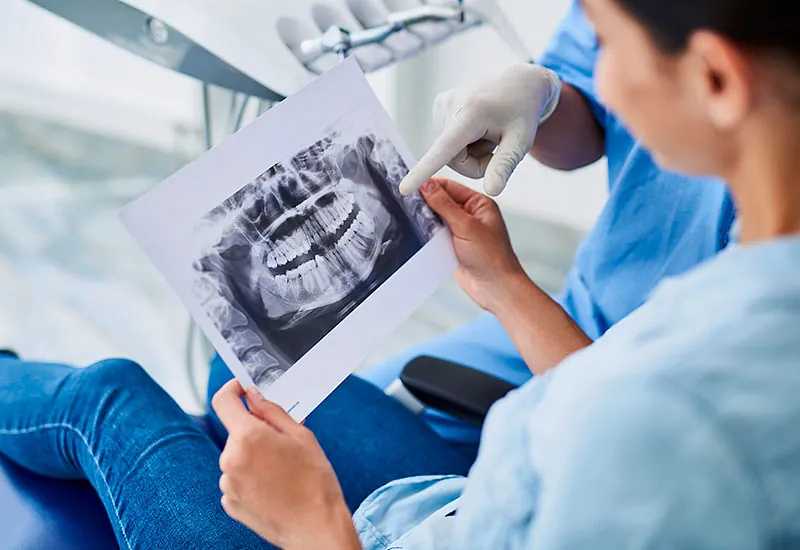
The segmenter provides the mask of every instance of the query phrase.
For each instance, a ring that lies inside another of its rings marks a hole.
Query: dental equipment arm
[[[408,9],[391,11],[382,0],[234,0],[223,2],[216,0],[28,0],[33,3],[141,57],[201,81],[269,101],[279,101],[308,84],[314,77],[335,65],[340,57],[351,51],[368,73],[414,55],[451,36],[485,23],[495,28],[520,59],[529,60],[531,56],[495,0],[413,0],[417,5]]]
[[[352,50],[369,45],[383,43],[391,36],[399,32],[405,31],[418,24],[430,22],[457,21],[462,24],[466,22],[465,13],[463,9],[463,2],[459,0],[459,8],[452,8],[432,6],[423,6],[403,12],[393,13],[388,16],[386,24],[354,33],[340,27],[332,26],[321,37],[303,41],[300,46],[300,50],[307,64],[312,63],[326,54],[334,53],[341,57],[347,56]]]

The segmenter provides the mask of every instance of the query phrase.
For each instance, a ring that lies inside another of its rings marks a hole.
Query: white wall
[[[192,80],[154,65],[78,28],[25,0],[0,0],[0,108],[35,114],[91,130],[128,138],[165,148],[180,147],[187,140],[198,140],[199,133],[200,92],[198,84]]]
[[[147,62],[96,37],[23,0],[0,0],[0,108],[28,112],[55,119],[99,132],[128,138],[169,150],[194,151],[202,138],[200,86],[197,82]],[[482,79],[515,60],[499,35],[484,27],[456,37],[420,57],[370,78],[379,96],[398,122],[416,154],[421,155],[434,138],[430,123],[430,108],[437,93],[453,86]],[[518,170],[501,201],[505,208],[566,223],[582,229],[590,228],[605,199],[605,178],[602,165],[568,175],[551,171],[528,158]],[[572,0],[498,0],[534,54],[540,53]]]

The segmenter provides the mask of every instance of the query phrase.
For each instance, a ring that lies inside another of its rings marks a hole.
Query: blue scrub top
[[[651,157],[600,102],[595,91],[593,74],[599,50],[595,34],[579,3],[575,2],[539,62],[557,72],[563,80],[583,93],[605,133],[610,197],[594,228],[579,249],[559,301],[591,338],[596,339],[643,304],[659,281],[666,277],[681,274],[726,247],[735,212],[732,202],[723,183],[714,179],[692,178],[664,171],[655,165]],[[358,374],[380,387],[388,388],[408,362],[419,355],[427,355],[463,364],[520,385],[530,379],[531,373],[513,343],[495,317],[487,316],[457,330],[413,348],[380,365]],[[480,431],[431,408],[422,413],[424,420],[445,439],[467,443],[478,441]]]
[[[652,158],[613,115],[606,110],[597,97],[593,76],[599,49],[595,34],[580,5],[576,0],[539,62],[557,72],[563,80],[583,93],[605,133],[610,197],[596,225],[577,253],[574,266],[569,275],[560,302],[591,338],[595,339],[644,303],[653,287],[665,277],[682,273],[726,247],[735,214],[733,203],[723,183],[718,180],[694,178],[668,172],[656,166]]]

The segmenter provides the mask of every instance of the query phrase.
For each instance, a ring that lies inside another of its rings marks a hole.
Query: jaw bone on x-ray
[[[260,390],[266,389],[431,239],[441,223],[419,196],[401,197],[396,188],[408,169],[391,141],[373,131],[354,133],[342,124],[327,131],[326,136],[286,161],[274,165],[207,214],[195,229],[201,252],[195,263],[195,295]]]

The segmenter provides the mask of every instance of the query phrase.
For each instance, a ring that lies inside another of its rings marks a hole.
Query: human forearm
[[[539,375],[557,365],[573,353],[590,345],[592,341],[569,316],[564,309],[524,274],[523,272],[504,281],[498,294],[498,298],[490,309],[497,317],[506,330],[533,374]]]
[[[302,540],[286,545],[286,550],[363,550],[354,525],[349,510],[345,507],[331,511],[331,517],[311,533],[306,533]]]
[[[461,287],[479,306],[497,316],[506,329],[533,373],[540,374],[559,363],[570,354],[591,344],[591,340],[558,304],[528,278],[511,246],[506,227],[496,202],[482,194],[449,180],[436,178],[426,183],[422,190],[423,196],[431,208],[446,222],[452,233],[454,249],[460,264],[455,276]]]
[[[545,166],[560,170],[573,170],[589,165],[602,158],[605,153],[605,144],[604,131],[597,121],[582,93],[568,84],[564,83],[558,107],[547,121],[540,126],[530,154]]]
[[[324,544],[319,547],[326,550],[334,548],[338,550],[362,550],[362,546],[348,510],[345,511],[348,513],[340,518],[339,526],[335,531],[337,544],[333,546],[329,544]]]

